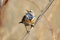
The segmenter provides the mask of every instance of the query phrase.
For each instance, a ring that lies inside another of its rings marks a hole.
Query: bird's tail
[[[22,21],[18,23],[24,23]]]

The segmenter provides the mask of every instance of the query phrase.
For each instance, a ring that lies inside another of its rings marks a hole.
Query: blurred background
[[[0,12],[0,40],[60,40],[60,0],[54,0],[54,1],[49,8],[37,23],[34,28],[30,31],[30,33],[26,35],[26,30],[24,24],[19,24],[19,23],[24,15],[26,14],[26,8],[28,10],[32,10],[35,15],[36,19],[39,15],[40,14],[42,13],[40,13],[43,8],[44,10],[44,8],[49,2],[49,0],[1,0],[4,2],[1,3]],[[30,27],[29,25],[28,27]]]

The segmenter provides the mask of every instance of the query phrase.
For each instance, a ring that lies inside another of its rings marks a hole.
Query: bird
[[[31,9],[30,11],[28,10],[26,10],[27,12],[23,17],[21,21],[18,23],[20,23],[24,24],[28,34],[30,32],[27,30],[26,26],[31,26],[31,28],[35,26],[34,25],[35,16],[32,12]]]

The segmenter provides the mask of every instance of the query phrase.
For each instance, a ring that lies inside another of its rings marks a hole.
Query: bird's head
[[[29,13],[32,14],[34,17],[35,15],[32,10],[26,10],[28,14]]]

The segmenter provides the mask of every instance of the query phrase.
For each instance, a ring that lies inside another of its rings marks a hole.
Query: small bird
[[[32,11],[25,10],[28,12],[23,16],[23,17],[21,21],[21,22],[18,23],[23,23],[24,24],[28,34],[28,32],[29,32],[26,27],[27,26],[29,26],[30,24],[31,28],[34,27],[34,23],[35,17],[32,13]]]

